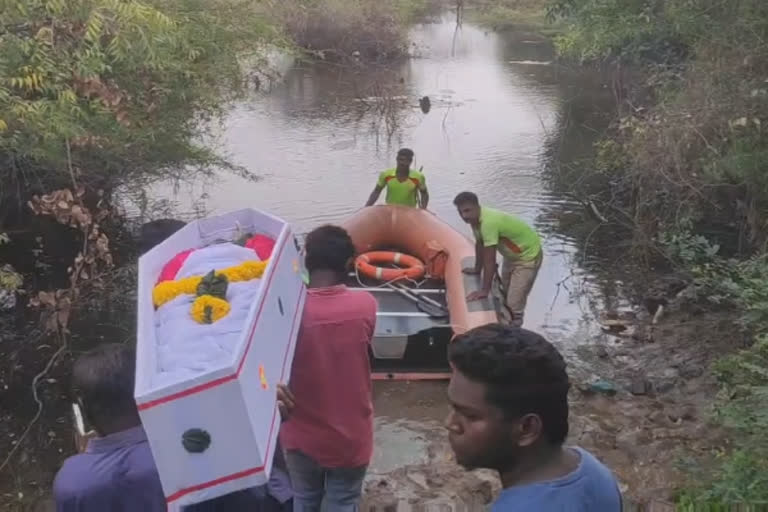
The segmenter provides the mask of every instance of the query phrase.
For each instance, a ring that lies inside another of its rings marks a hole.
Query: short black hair
[[[145,253],[168,238],[187,224],[181,220],[167,219],[160,219],[148,222],[142,225],[140,229],[139,242],[139,249],[141,254]]]
[[[474,192],[465,191],[456,195],[453,201],[454,206],[459,206],[463,204],[470,204],[478,206],[479,204],[479,198]]]
[[[355,247],[351,238],[345,229],[332,225],[325,225],[315,229],[306,236],[305,247],[306,252],[305,265],[309,272],[322,269],[335,271],[340,274],[348,272],[348,261],[355,256]]]
[[[568,393],[570,386],[564,359],[555,347],[540,335],[525,329],[497,324],[489,324],[471,330],[457,337],[449,347],[449,359],[455,369],[471,380],[485,385],[487,401],[502,410],[506,418],[515,419],[527,414],[536,414],[542,419],[544,437],[553,445],[562,445],[568,434]]]
[[[404,156],[413,159],[414,155],[414,151],[408,148],[403,148],[398,151],[397,155],[400,156]]]
[[[89,417],[93,421],[106,420],[108,421],[137,414],[134,393],[136,354],[135,349],[129,345],[111,344],[102,345],[80,356],[74,363],[72,379],[73,394],[83,400]]]

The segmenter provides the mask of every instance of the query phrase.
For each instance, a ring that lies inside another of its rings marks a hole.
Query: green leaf
[[[225,299],[228,286],[228,279],[223,275],[217,275],[213,269],[209,273],[204,276],[197,288],[197,296],[209,295],[223,299]]]

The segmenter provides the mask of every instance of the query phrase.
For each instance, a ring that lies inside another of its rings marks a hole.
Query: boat
[[[475,265],[475,243],[431,212],[423,209],[392,205],[378,205],[361,209],[341,223],[350,235],[359,254],[385,250],[414,256],[428,265],[437,250],[444,259],[444,276],[437,278],[428,275],[422,279],[406,279],[385,281],[361,274],[358,264],[349,277],[348,286],[354,289],[371,292],[378,302],[377,321],[371,352],[371,361],[374,379],[405,379],[414,380],[447,378],[450,370],[447,358],[447,346],[454,337],[475,327],[498,321],[495,299],[491,298],[468,302],[466,296],[481,287],[480,276],[463,274],[462,268]]]

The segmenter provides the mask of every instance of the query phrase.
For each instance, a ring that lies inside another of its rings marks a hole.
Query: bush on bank
[[[34,190],[40,192],[71,185],[73,178],[82,184],[109,190],[123,183],[139,184],[144,178],[208,168],[220,162],[212,153],[193,141],[198,140],[206,120],[218,114],[225,102],[242,90],[248,76],[241,59],[258,53],[264,42],[274,38],[272,29],[257,15],[254,0],[217,1],[189,0],[148,0],[125,2],[117,0],[1,0],[0,7],[0,180],[4,184],[0,220],[11,221],[21,212],[14,211],[18,201],[8,201],[9,196]]]
[[[755,343],[718,363],[714,370],[723,387],[716,403],[716,415],[732,432],[733,451],[721,455],[718,465],[686,499],[689,506],[701,499],[724,502],[765,502],[768,449],[768,421],[764,411],[768,402],[768,360],[764,338],[768,330],[768,296],[764,290],[768,277],[768,137],[765,127],[768,116],[768,4],[764,0],[551,0],[550,15],[561,19],[567,28],[556,42],[560,55],[575,62],[604,64],[615,69],[634,68],[633,80],[618,72],[613,86],[622,103],[611,134],[598,143],[592,167],[601,179],[585,180],[592,188],[580,191],[598,202],[603,213],[633,226],[641,242],[659,244],[673,261],[690,273],[702,299],[717,308],[730,307],[738,319],[738,325]],[[721,235],[705,237],[700,234],[704,226]]]

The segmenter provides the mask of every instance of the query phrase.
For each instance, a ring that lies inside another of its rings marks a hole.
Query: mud
[[[577,368],[589,367],[616,387],[616,394],[609,395],[591,390],[589,384],[598,376],[584,371],[572,372],[571,410],[569,443],[580,446],[594,453],[616,473],[627,502],[646,503],[652,500],[670,500],[686,482],[685,466],[725,444],[722,434],[709,420],[709,408],[717,386],[707,369],[713,359],[733,347],[727,334],[730,324],[726,314],[704,317],[679,312],[654,327],[653,342],[598,335],[589,340],[582,340],[576,353],[569,355],[571,366]],[[447,413],[446,382],[380,382],[375,389],[377,454],[366,483],[365,509],[406,510],[415,507],[457,510],[482,510],[499,490],[498,478],[490,472],[467,472],[455,464],[441,421]],[[640,395],[633,394],[632,384],[639,378],[649,383]]]

